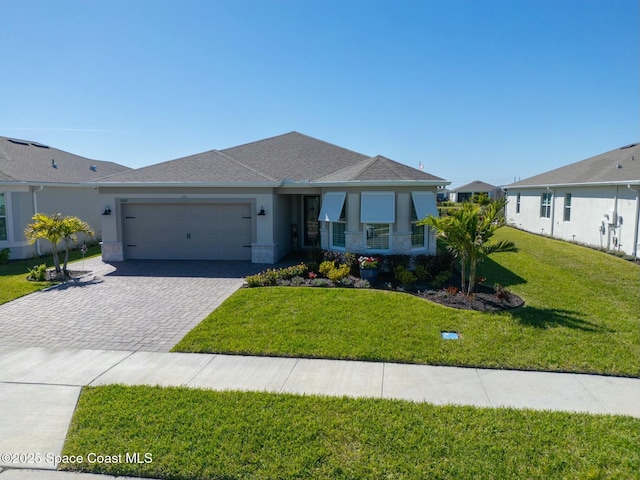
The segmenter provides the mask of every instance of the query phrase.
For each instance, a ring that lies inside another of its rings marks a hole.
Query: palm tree
[[[505,198],[491,202],[486,206],[470,203],[464,203],[462,208],[443,218],[431,216],[425,218],[419,223],[435,228],[437,236],[445,242],[449,250],[459,262],[461,270],[461,281],[462,291],[470,294],[474,293],[477,268],[477,265],[492,253],[516,250],[515,243],[505,240],[495,243],[490,243],[489,241],[497,229],[505,225],[503,213],[506,202]],[[469,279],[467,287],[466,278],[467,264],[469,268]]]
[[[83,233],[91,237],[94,237],[94,232],[88,223],[74,216],[67,216],[62,219],[62,236],[65,247],[65,256],[63,270],[66,277],[67,273],[67,267],[71,242],[77,242],[77,233]]]
[[[24,233],[30,245],[39,239],[45,239],[52,243],[53,258],[56,274],[63,272],[67,276],[67,266],[69,253],[70,243],[77,240],[77,233],[84,233],[90,236],[95,235],[89,224],[76,217],[70,216],[63,217],[60,213],[49,215],[42,213],[37,213],[32,217],[33,223],[27,225]],[[64,268],[61,269],[58,251],[60,242],[64,242],[65,252]]]

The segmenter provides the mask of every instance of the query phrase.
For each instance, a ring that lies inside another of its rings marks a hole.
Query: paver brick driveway
[[[181,338],[242,285],[244,276],[261,271],[266,267],[245,262],[207,261],[134,261],[106,264],[99,257],[85,261],[84,269],[93,272],[76,281],[31,294],[0,306],[0,346],[37,346],[138,351],[169,351]],[[82,268],[82,262],[77,262],[72,268]]]

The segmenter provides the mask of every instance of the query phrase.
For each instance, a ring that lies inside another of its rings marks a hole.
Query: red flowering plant
[[[359,268],[362,269],[377,269],[379,265],[379,259],[375,257],[369,256],[362,256],[358,258]]]
[[[314,272],[309,272],[308,274],[308,278],[310,279],[314,279],[317,278],[317,274]]]

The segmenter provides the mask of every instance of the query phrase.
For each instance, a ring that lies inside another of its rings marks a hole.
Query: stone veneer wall
[[[123,248],[122,243],[118,242],[100,242],[102,255],[103,260],[107,262],[112,261],[124,261]]]
[[[252,257],[251,259],[252,263],[265,264],[271,264],[276,263],[277,259],[276,257],[277,253],[277,244],[252,244],[251,251],[252,249]]]

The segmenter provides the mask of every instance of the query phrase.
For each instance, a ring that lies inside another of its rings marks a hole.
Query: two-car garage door
[[[218,260],[251,260],[251,204],[122,204],[124,252],[125,258],[132,259]]]

